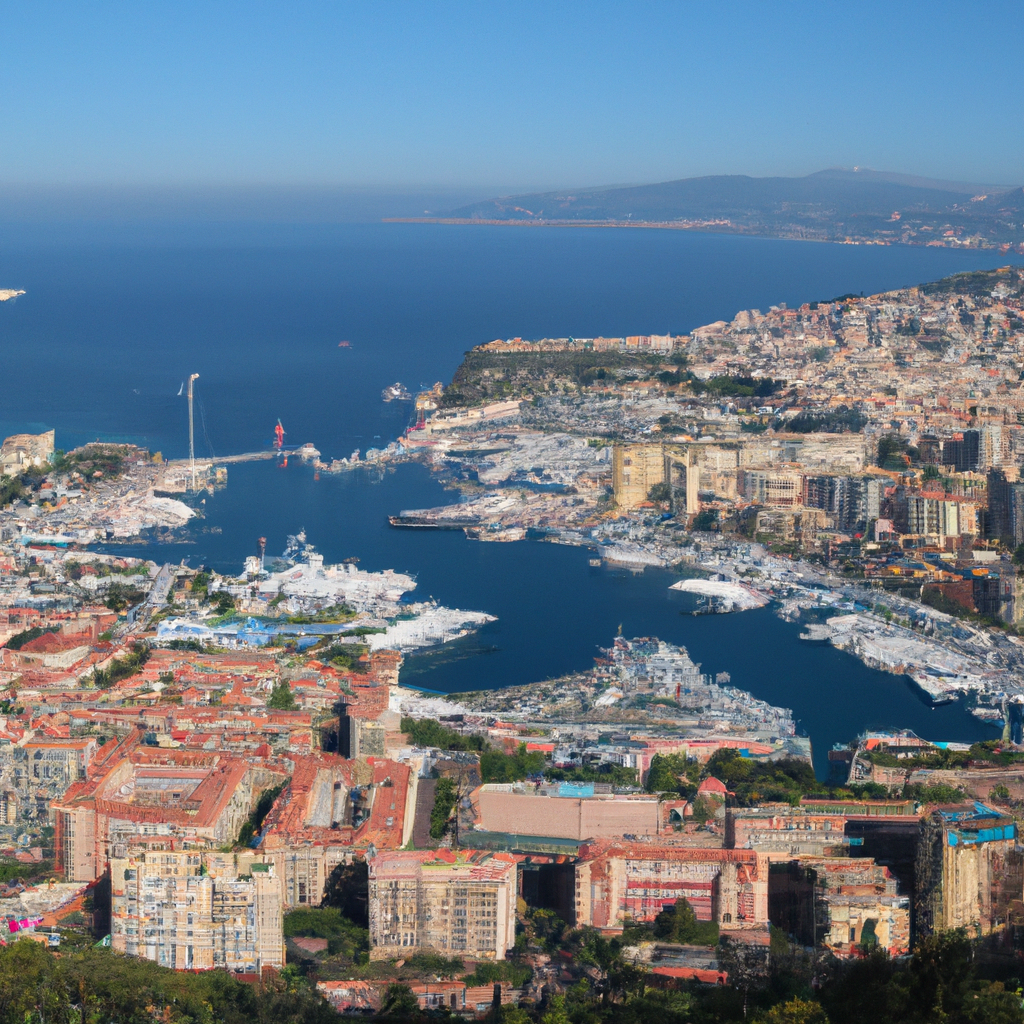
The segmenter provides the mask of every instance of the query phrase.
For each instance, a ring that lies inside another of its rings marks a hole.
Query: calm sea
[[[0,288],[25,288],[26,296],[0,306],[0,433],[56,428],[59,448],[98,439],[131,441],[176,457],[187,453],[187,410],[178,389],[190,373],[197,372],[197,454],[220,456],[267,447],[279,417],[294,445],[311,441],[329,458],[392,440],[406,426],[406,409],[380,402],[380,389],[398,379],[411,388],[449,379],[466,349],[492,338],[678,332],[752,308],[900,287],[1007,261],[996,255],[928,249],[839,246],[647,230],[533,229],[354,223],[326,228],[237,226],[94,234],[74,244],[52,229],[41,242],[10,234],[0,249]],[[728,671],[736,685],[793,710],[813,742],[820,771],[829,746],[871,726],[909,727],[932,739],[972,740],[992,733],[956,705],[933,709],[905,680],[868,670],[850,656],[797,641],[797,630],[766,611],[693,618],[667,592],[672,578],[657,572],[636,576],[590,568],[586,551],[538,543],[480,544],[451,533],[390,530],[384,516],[404,508],[444,503],[452,498],[419,466],[403,467],[378,482],[362,474],[316,480],[305,466],[232,465],[227,489],[207,499],[205,519],[189,543],[138,552],[236,571],[262,534],[274,553],[301,527],[329,561],[358,556],[364,569],[392,567],[417,574],[419,595],[497,615],[498,622],[450,649],[409,659],[403,675],[410,684],[445,692],[506,686],[584,668],[618,630],[683,643],[708,672]]]

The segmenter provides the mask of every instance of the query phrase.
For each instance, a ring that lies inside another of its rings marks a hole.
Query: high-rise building
[[[1009,514],[1008,535],[1012,537],[1014,546],[1018,546],[1024,542],[1024,482],[1017,482],[1009,484]]]
[[[837,528],[847,532],[864,531],[869,523],[880,517],[882,498],[888,478],[876,476],[841,477],[837,481]]]
[[[979,440],[978,470],[1003,467],[1010,460],[1010,440],[1009,431],[1000,423],[985,424],[978,432]]]
[[[1011,485],[1006,473],[1002,469],[994,468],[987,473],[987,499],[986,536],[993,538],[1007,537],[1012,535],[1011,520]]]
[[[990,933],[1000,922],[1005,922],[1009,904],[1020,899],[1023,859],[1018,850],[1017,829],[1013,819],[981,804],[935,810],[924,822],[916,863],[916,927],[919,935],[926,936],[935,932],[963,927],[978,935]]]
[[[154,843],[111,860],[111,944],[115,951],[148,959],[173,969],[204,970],[217,968],[240,973],[259,973],[266,967],[282,968],[284,961],[282,884],[271,863],[247,863],[245,877],[238,873],[234,855],[191,849],[174,849],[171,843]]]
[[[613,490],[616,503],[623,508],[635,507],[647,500],[652,487],[665,481],[665,455],[664,446],[660,444],[628,444],[614,447],[612,464]]]
[[[979,460],[981,452],[981,436],[978,430],[966,430],[943,442],[942,463],[957,472],[965,472],[974,471],[979,468]]]
[[[517,865],[511,854],[445,850],[386,852],[369,857],[369,922],[371,959],[405,957],[419,950],[433,950],[448,956],[502,960],[515,941],[515,912],[517,893]]]
[[[803,480],[803,493],[802,502],[805,507],[822,510],[829,513],[835,514],[839,512],[840,486],[842,482],[842,478],[829,475],[806,475]]]

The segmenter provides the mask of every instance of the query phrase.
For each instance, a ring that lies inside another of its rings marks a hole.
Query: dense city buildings
[[[419,395],[416,425],[389,447],[325,464],[311,445],[298,455],[326,474],[419,459],[463,499],[437,509],[394,510],[394,528],[454,528],[483,543],[543,539],[590,548],[592,568],[672,568],[669,597],[688,613],[743,615],[762,608],[800,625],[800,643],[827,643],[913,684],[936,703],[970,693],[972,714],[1002,727],[1002,739],[973,745],[927,741],[905,730],[867,733],[828,753],[829,781],[817,779],[794,714],[703,670],[684,647],[647,634],[611,636],[589,667],[543,682],[466,694],[428,694],[399,685],[404,655],[468,636],[494,617],[415,599],[412,575],[328,564],[301,533],[274,559],[259,545],[234,575],[93,551],[96,540],[173,536],[195,517],[191,469],[128,445],[93,444],[60,454],[53,432],[9,438],[0,450],[11,501],[0,512],[0,848],[11,863],[45,865],[55,881],[8,894],[12,922],[75,912],[118,952],[182,970],[222,969],[255,978],[307,959],[336,973],[319,981],[323,996],[340,1011],[381,1011],[400,976],[419,1008],[467,1013],[565,990],[564,968],[536,949],[528,971],[517,948],[555,920],[572,936],[629,934],[637,964],[663,983],[729,981],[713,942],[721,935],[754,964],[779,937],[853,960],[879,948],[898,958],[927,937],[963,927],[980,936],[1024,926],[1024,871],[1015,819],[1024,796],[1024,660],[1017,625],[1024,620],[1024,440],[1018,376],[1024,338],[1022,274],[1010,268],[884,295],[746,312],[687,334],[491,342],[468,353],[452,384]],[[441,979],[412,964],[506,960],[516,961],[478,977]],[[209,462],[198,469],[205,489],[226,486],[226,468]]]

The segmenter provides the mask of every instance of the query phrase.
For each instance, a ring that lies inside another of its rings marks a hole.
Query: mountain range
[[[1024,245],[1024,190],[1020,187],[981,185],[915,177],[873,170],[836,168],[798,177],[705,176],[640,186],[613,186],[499,197],[454,209],[446,219],[508,223],[651,225],[832,241],[895,242],[1008,248]]]

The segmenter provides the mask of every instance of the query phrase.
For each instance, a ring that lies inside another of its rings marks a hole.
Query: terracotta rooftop
[[[84,634],[61,635],[51,632],[47,632],[23,645],[20,652],[35,654],[46,654],[59,653],[79,647],[90,646]]]

